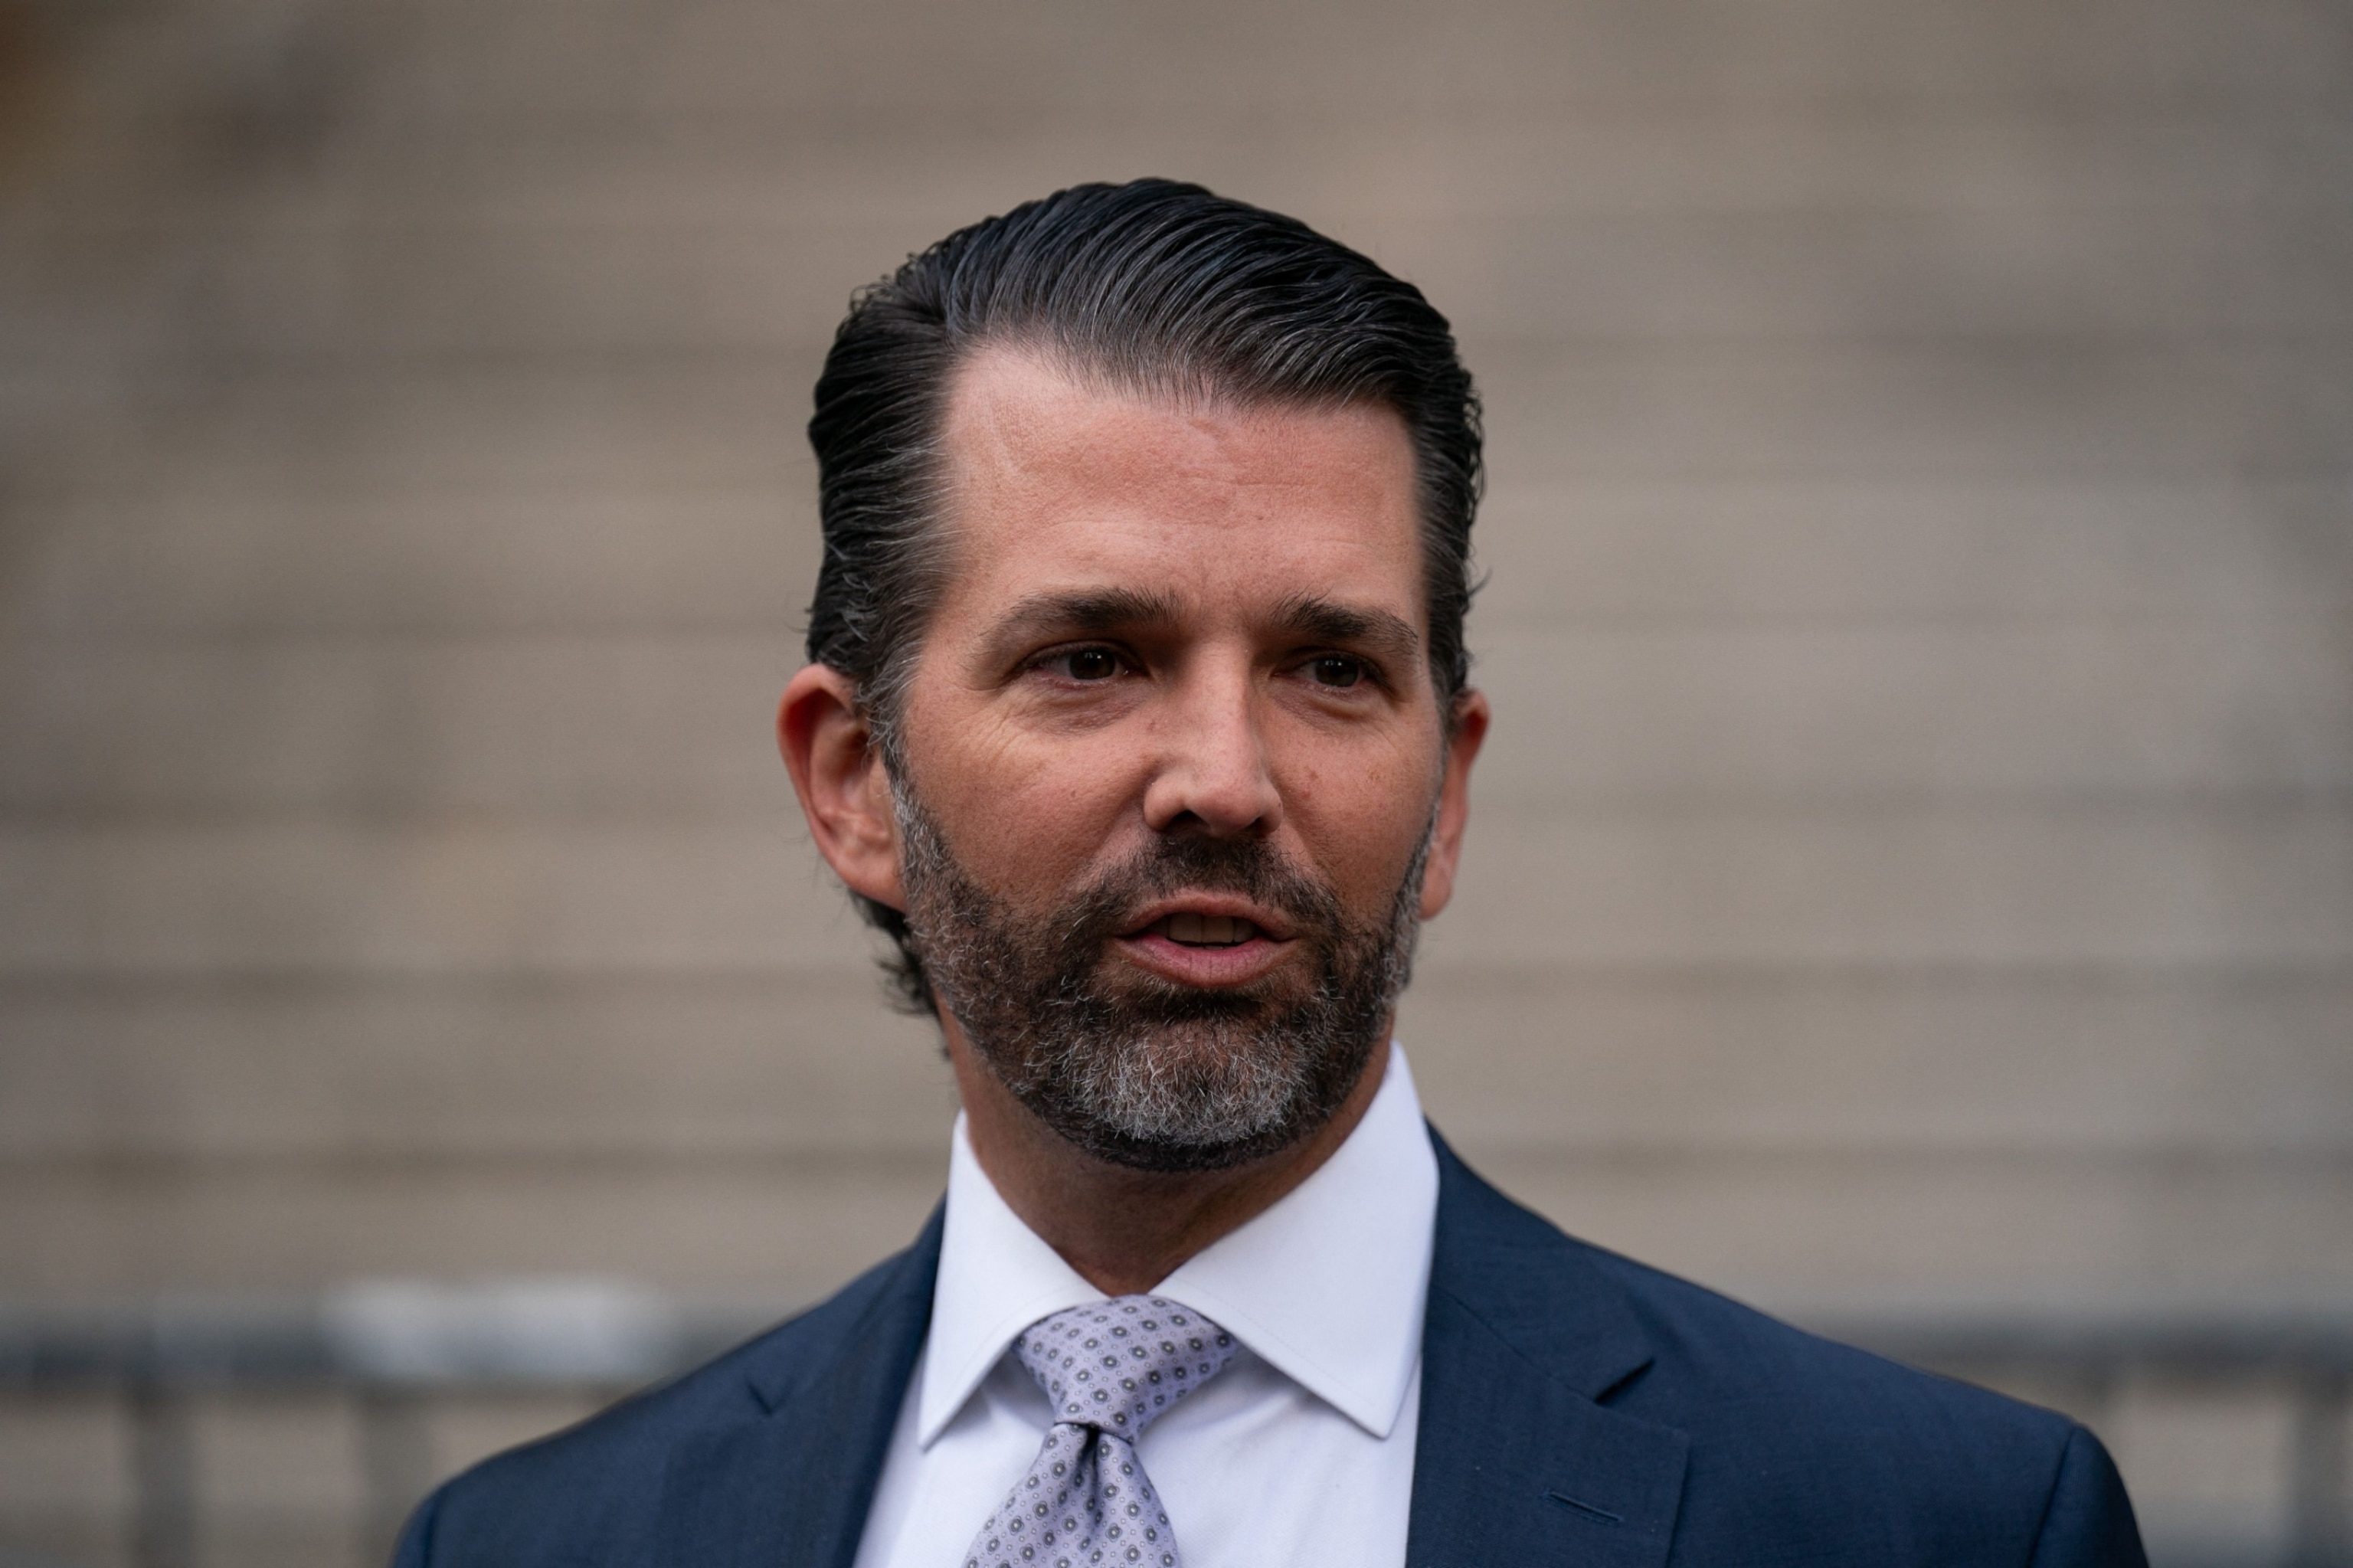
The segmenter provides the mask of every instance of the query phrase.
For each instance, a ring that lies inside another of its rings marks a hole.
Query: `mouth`
[[[1217,948],[1237,947],[1261,936],[1260,927],[1249,919],[1225,916],[1199,914],[1188,911],[1170,914],[1145,927],[1146,931],[1185,947]]]
[[[1165,980],[1189,986],[1226,987],[1244,984],[1261,978],[1286,959],[1294,945],[1291,927],[1278,916],[1240,900],[1196,896],[1176,898],[1144,913],[1144,918],[1117,942],[1131,960]]]

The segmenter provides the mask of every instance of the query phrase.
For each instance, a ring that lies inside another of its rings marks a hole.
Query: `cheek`
[[[1136,800],[1139,787],[1129,776],[1134,760],[1119,750],[1028,736],[1008,724],[975,726],[955,747],[934,750],[917,769],[923,797],[968,871],[997,888],[1060,888],[1079,876],[1097,860]]]
[[[1435,765],[1417,748],[1400,748],[1372,757],[1362,755],[1299,768],[1287,808],[1306,854],[1345,901],[1361,908],[1389,898],[1428,829],[1435,799]]]

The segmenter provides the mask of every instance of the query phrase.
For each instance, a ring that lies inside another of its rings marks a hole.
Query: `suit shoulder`
[[[1686,1462],[1674,1557],[1694,1562],[1754,1559],[1761,1530],[1771,1537],[1776,1560],[1823,1564],[1959,1564],[2133,1561],[2137,1547],[2116,1555],[2042,1550],[2057,1520],[2059,1538],[2130,1543],[2130,1512],[2098,1443],[2065,1416],[1806,1332],[1691,1282],[1572,1238],[1472,1174],[1440,1142],[1442,1181],[1438,1276],[1455,1300],[1535,1363],[1559,1371],[1604,1408],[1678,1435]]]
[[[1828,1409],[1845,1418],[1867,1413],[1884,1422],[1916,1421],[1936,1429],[1982,1427],[1989,1437],[2047,1445],[2054,1463],[2074,1424],[2062,1414],[1805,1330],[1693,1282],[1587,1244],[1571,1242],[1618,1287],[1658,1352],[1655,1370],[1690,1396],[1738,1405],[1766,1400],[1797,1413]]]
[[[1763,1508],[1819,1562],[2030,1562],[2072,1470],[2114,1477],[2098,1442],[2065,1415],[1797,1329],[1715,1292],[1599,1249],[1587,1249],[1595,1265],[1619,1285],[1656,1349],[1656,1360],[1613,1402],[1618,1409],[1678,1426],[1690,1435],[1694,1529],[1704,1535],[1716,1504],[1738,1498],[1741,1518]]]
[[[1606,1329],[1618,1366],[1641,1368],[1599,1394],[1618,1408],[1672,1408],[1699,1423],[1778,1413],[1792,1433],[1850,1430],[1857,1418],[1937,1426],[1982,1426],[1991,1435],[2045,1445],[2054,1464],[2072,1425],[2064,1417],[1799,1330],[1708,1288],[1567,1234],[1479,1178],[1438,1139],[1442,1176],[1439,1271],[1484,1298],[1528,1325],[1556,1323],[1567,1313]]]
[[[397,1561],[400,1568],[533,1567],[538,1563],[631,1563],[647,1556],[671,1455],[690,1440],[739,1423],[756,1421],[790,1398],[797,1383],[829,1361],[850,1330],[890,1286],[910,1255],[902,1253],[868,1272],[824,1302],[662,1384],[630,1396],[568,1428],[486,1458],[442,1485],[410,1520]]]

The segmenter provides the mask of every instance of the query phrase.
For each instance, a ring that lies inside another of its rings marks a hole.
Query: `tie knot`
[[[1061,1311],[1034,1323],[1015,1341],[1015,1351],[1053,1402],[1056,1422],[1097,1428],[1132,1439],[1187,1393],[1222,1370],[1238,1351],[1230,1336],[1204,1316],[1176,1302],[1136,1294]]]

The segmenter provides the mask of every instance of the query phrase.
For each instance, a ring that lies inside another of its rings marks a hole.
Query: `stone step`
[[[596,817],[458,820],[437,822],[303,821],[135,821],[116,827],[0,829],[0,880],[29,895],[11,900],[0,920],[0,972],[107,974],[344,971],[437,974],[607,969],[711,974],[860,970],[868,960],[868,938],[806,843],[797,817],[780,802],[776,812],[755,817],[652,820]]]
[[[1258,155],[1319,132],[1360,143],[1368,125],[1523,123],[1631,109],[1690,121],[1765,109],[1799,120],[1858,111],[1893,119],[1971,111],[1987,120],[2127,108],[2288,123],[2339,103],[2335,33],[2326,9],[2300,4],[2096,5],[2057,15],[2029,5],[1915,5],[1893,11],[1851,0],[1683,8],[1669,20],[1630,1],[1561,7],[1504,0],[1434,16],[1400,6],[1296,6],[1281,16],[1189,9],[1114,13],[1061,3],[976,18],[944,6],[921,6],[886,27],[849,7],[772,7],[738,0],[649,9],[629,4],[265,5],[216,3],[125,14],[79,84],[84,109],[69,164],[87,187],[151,164],[169,185],[232,191],[256,169],[279,183],[340,152],[336,171],[404,164],[428,179],[521,132],[547,150],[661,144],[716,125],[765,143],[819,147],[897,135],[925,149],[902,160],[917,170],[956,144],[1019,131],[1092,160],[1140,123]]]
[[[1473,630],[1519,624],[1921,621],[2341,616],[2353,601],[2353,496],[2341,481],[2304,483],[2137,482],[2118,477],[2044,482],[1976,475],[1895,482],[1847,476],[1812,481],[1746,476],[1712,482],[1493,483],[1473,535],[1480,563],[1492,573],[1474,607]]]
[[[0,1247],[15,1298],[140,1298],[168,1291],[269,1296],[363,1277],[618,1277],[682,1292],[766,1292],[784,1304],[812,1301],[913,1239],[944,1189],[948,1139],[944,1120],[934,1149],[917,1160],[871,1155],[717,1160],[439,1160],[378,1164],[267,1160],[11,1169],[11,1202],[0,1207]]]
[[[1903,1155],[1988,1149],[2172,1151],[2183,1160],[2256,1148],[2344,1154],[2353,1115],[2353,1054],[2342,1049],[2353,969],[2233,970],[2200,968],[2019,970],[1931,965],[1914,969],[1486,968],[1467,960],[1426,963],[1405,1001],[1399,1025],[1423,1099],[1440,1124],[1493,1150],[1666,1156],[1676,1151],[1835,1150]]]
[[[2299,623],[2115,621],[2014,627],[1937,624],[1786,629],[1733,625],[1633,630],[1500,629],[1477,640],[1477,678],[1493,700],[1498,721],[1473,789],[1482,802],[1575,811],[1588,802],[1623,800],[2024,796],[2081,793],[2134,799],[2286,789],[2321,791],[2353,810],[2353,683],[2344,681],[2346,649],[2337,622],[2316,618]]]
[[[43,1552],[77,1568],[132,1568],[131,1517],[135,1491],[133,1430],[125,1401],[102,1392],[0,1397],[0,1526],[11,1546],[39,1564]]]
[[[214,368],[192,379],[162,374],[112,419],[93,421],[47,444],[26,465],[22,493],[29,505],[53,496],[102,503],[131,496],[236,503],[251,496],[412,494],[487,484],[507,493],[575,494],[609,488],[814,494],[815,471],[803,435],[823,347],[814,344],[795,355],[664,355],[633,360],[456,364],[403,367]]]
[[[1708,345],[1522,340],[1467,344],[1487,402],[1492,470],[1499,497],[1510,487],[1837,480],[1865,485],[1976,480],[2004,487],[2067,482],[2212,486],[2232,480],[2340,480],[2353,348],[2321,344],[2175,349],[2088,344],[2012,347],[1941,344],[1721,343]],[[818,356],[663,356],[614,361],[460,362],[272,370],[159,387],[155,411],[60,447],[26,474],[26,504],[65,493],[99,500],[172,492],[193,500],[325,490],[344,494],[469,484],[565,491],[767,487],[781,494],[806,494],[814,479],[801,436]]]
[[[808,1300],[912,1240],[945,1179],[944,1135],[938,1158],[926,1161],[764,1160],[435,1162],[384,1166],[295,1161],[10,1171],[17,1200],[0,1209],[0,1243],[17,1298],[136,1297],[158,1290],[286,1294],[351,1277],[619,1277],[681,1292],[771,1292],[779,1301]],[[2179,1294],[2245,1304],[2303,1292],[2321,1299],[2353,1284],[2353,1168],[2341,1159],[1968,1151],[1524,1154],[1464,1142],[1461,1151],[1492,1180],[1585,1238],[1752,1298],[1820,1301],[1916,1292],[1915,1298],[2052,1299]]]
[[[2056,12],[2029,3],[1875,6],[1860,0],[1716,1],[1663,15],[1636,0],[1560,5],[1499,0],[1434,13],[1398,3],[1302,3],[1277,13],[1231,3],[1107,11],[1069,0],[986,13],[929,5],[879,25],[870,8],[840,5],[781,7],[723,0],[652,10],[623,1],[520,0],[506,4],[405,5],[349,25],[350,48],[370,50],[361,122],[379,136],[421,128],[457,137],[489,122],[554,120],[657,126],[684,116],[774,112],[780,103],[816,122],[915,115],[937,134],[1023,119],[1072,126],[1142,111],[1293,120],[1363,115],[1374,105],[1508,114],[1568,101],[1705,102],[1828,99],[2191,100],[2225,94],[2332,99],[2340,86],[2336,35],[2325,9],[2306,5],[2097,4]]]
[[[1566,964],[2341,964],[2353,959],[2353,815],[2338,805],[2098,801],[1953,807],[1908,802],[1772,808],[1750,804],[1482,810],[1468,841],[1454,914],[1427,934],[1431,962],[1536,968]],[[0,832],[0,882],[20,892],[0,910],[0,975],[45,976],[581,973],[775,974],[861,969],[870,942],[782,809],[760,817],[128,821],[116,826],[16,823]]]
[[[2129,618],[2247,620],[2341,615],[2353,604],[2353,496],[2341,482],[2027,481],[1988,476],[1904,481],[1739,479],[1542,484],[1497,478],[1482,509],[1475,546],[1487,578],[1472,618],[1474,642],[1522,627],[1852,623],[2075,621]],[[813,483],[532,488],[498,482],[365,485],[271,472],[207,493],[55,493],[15,505],[16,544],[0,613],[62,663],[86,638],[326,633],[659,635],[749,634],[793,646],[818,559]],[[16,682],[49,680],[37,661]]]
[[[1698,1152],[1830,1150],[1904,1155],[1994,1150],[2168,1153],[2186,1162],[2274,1151],[2352,1155],[2353,1054],[2341,1048],[2353,969],[1910,969],[1491,968],[1430,964],[1407,997],[1400,1027],[1425,1103],[1450,1135],[1493,1150],[1655,1158]],[[955,1103],[932,1025],[889,1012],[872,976],[725,980],[582,977],[557,981],[13,984],[1,991],[12,1036],[0,1080],[0,1164],[9,1170],[264,1160],[339,1163],[903,1158],[934,1156]]]
[[[2337,224],[2337,194],[2353,173],[2353,111],[2323,102],[1898,101],[1628,103],[1567,98],[1504,114],[1468,113],[1392,101],[1348,118],[1237,119],[1144,110],[1078,129],[1013,122],[940,136],[906,114],[826,123],[816,134],[787,100],[702,120],[683,111],[651,132],[643,123],[470,125],[463,140],[329,140],[259,181],[200,181],[124,169],[113,179],[20,192],[0,210],[0,247],[27,270],[41,258],[235,255],[251,248],[381,232],[861,232],[894,248],[884,263],[962,225],[1081,179],[1159,172],[1293,213],[1387,259],[1392,225],[1546,223],[1617,217],[1634,221],[1818,218],[2051,221],[2059,235],[2096,225],[2235,216],[2253,238]],[[77,281],[58,272],[30,272],[61,287]]]
[[[806,609],[818,558],[814,468],[793,483],[596,484],[570,489],[482,482],[290,483],[278,471],[203,493],[55,494],[16,509],[22,548],[1,588],[9,620],[31,635],[267,633],[292,627],[327,632],[541,630],[629,635],[683,629],[771,633],[788,645]]]
[[[1672,342],[1795,338],[2209,344],[2272,338],[2344,344],[2353,331],[2353,227],[2312,215],[2252,217],[2242,206],[2206,208],[1907,212],[1798,209],[1719,214],[1489,215],[1444,211],[1359,222],[1339,210],[1327,220],[1340,235],[1364,234],[1388,267],[1420,285],[1466,335]],[[358,360],[420,355],[789,352],[831,330],[855,290],[981,209],[870,223],[842,222],[781,206],[768,214],[712,218],[566,220],[518,211],[402,223],[368,207],[343,221],[197,242],[199,263],[176,270],[178,288],[200,287],[203,314],[167,291],[153,308],[237,355]]]
[[[555,982],[358,982],[13,987],[5,993],[13,1042],[0,1097],[0,1160],[18,1161],[159,1158],[431,1160],[795,1156],[855,1159],[864,1152],[933,1157],[956,1104],[934,1027],[891,1012],[877,974],[848,969],[838,975],[675,980],[586,976]]]
[[[0,725],[22,727],[28,743],[0,764],[0,799],[15,810],[257,812],[772,810],[782,822],[798,818],[776,745],[775,707],[801,652],[783,629],[763,636],[565,635],[454,639],[410,636],[75,644],[52,641],[0,708]]]
[[[1902,478],[2211,480],[2230,473],[2280,477],[2344,471],[2349,376],[2328,344],[2178,349],[2142,346],[1846,344],[1558,344],[1470,342],[1466,355],[1486,397],[1491,459],[1497,483],[1838,475],[1868,482]]]
[[[1431,962],[1540,968],[1565,962],[1833,964],[2344,964],[2353,953],[2353,817],[2332,806],[2225,809],[2113,801],[2036,810],[1857,806],[1778,812],[1752,809],[1482,812],[1466,842],[1454,916],[1432,924],[1424,943]]]
[[[1874,1153],[1590,1157],[1482,1153],[1474,1144],[1463,1151],[1492,1180],[1573,1234],[1653,1265],[1768,1305],[1916,1291],[1914,1299],[1977,1299],[2180,1296],[2242,1308],[2274,1296],[2341,1301],[2353,1276],[2353,1162],[2338,1156],[2218,1161],[2167,1155],[2112,1158],[2091,1152]]]
[[[1476,800],[1517,808],[1661,800],[2109,794],[2143,798],[2338,791],[2353,804],[2353,697],[2334,620],[2268,619],[1795,625],[1739,623],[1542,628],[1517,621],[1474,633],[1478,681],[1494,701],[1498,723],[1477,775]],[[752,811],[794,811],[773,735],[775,705],[801,652],[783,630],[762,634],[305,635],[137,641],[51,641],[0,690],[0,727],[18,740],[0,759],[0,805],[15,812],[91,814]]]

